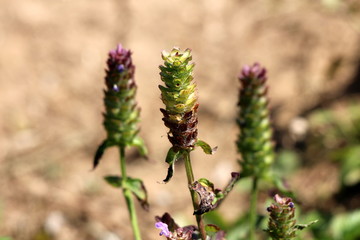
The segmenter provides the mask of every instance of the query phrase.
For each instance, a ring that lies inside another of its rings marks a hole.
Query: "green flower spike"
[[[190,62],[192,58],[190,49],[186,49],[183,53],[177,48],[173,48],[173,50],[169,53],[165,51],[162,52],[162,58],[164,61],[164,65],[159,67],[161,71],[160,73],[161,79],[164,82],[165,86],[159,85],[161,92],[161,99],[165,105],[165,109],[160,109],[163,114],[163,119],[165,126],[169,128],[168,138],[172,145],[168,153],[166,161],[170,165],[165,182],[169,181],[173,174],[175,161],[183,156],[185,152],[191,152],[196,146],[200,146],[206,154],[211,154],[217,149],[213,149],[206,143],[197,139],[198,132],[197,128],[198,120],[197,113],[199,105],[197,101],[198,99],[196,85],[193,80],[192,72],[195,64]]]
[[[250,176],[261,177],[266,174],[269,167],[272,164],[274,157],[272,138],[272,131],[269,117],[267,92],[266,79],[266,69],[256,63],[252,66],[245,66],[239,78],[241,84],[240,97],[238,105],[240,109],[239,116],[237,122],[240,129],[240,134],[237,143],[238,152],[242,154],[242,161],[240,161],[242,168],[242,177]]]
[[[274,198],[275,203],[266,209],[270,213],[270,217],[268,225],[268,229],[265,230],[273,240],[290,240],[296,237],[296,232],[305,228],[318,221],[313,221],[308,224],[296,224],[296,221],[294,217],[295,213],[295,207],[293,202],[291,198],[284,197],[283,198],[276,194]]]
[[[112,146],[117,146],[122,147],[133,146],[138,147],[140,153],[145,156],[147,152],[142,139],[137,136],[139,129],[137,125],[139,121],[140,110],[137,106],[135,98],[137,87],[134,78],[135,67],[132,62],[131,51],[124,49],[120,44],[116,49],[109,52],[109,57],[107,61],[108,68],[106,71],[105,83],[106,85],[104,101],[105,107],[104,120],[103,124],[107,132],[107,137],[99,147],[95,155],[93,167],[96,168],[106,148]]]

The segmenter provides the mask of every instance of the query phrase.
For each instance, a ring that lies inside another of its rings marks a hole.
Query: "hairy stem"
[[[135,240],[141,240],[141,237],[137,218],[136,213],[136,211],[131,191],[124,186],[126,186],[127,176],[126,172],[125,151],[125,147],[119,147],[120,155],[120,160],[121,172],[123,184],[122,183],[123,188],[123,192],[127,206],[133,231],[134,236]]]
[[[250,221],[250,240],[255,240],[256,238],[256,227],[257,213],[256,209],[257,207],[257,203],[258,187],[257,189],[258,182],[258,178],[255,176],[253,179],[253,183],[251,193],[250,213],[250,217],[249,215]]]
[[[192,184],[194,181],[194,176],[191,163],[190,156],[190,152],[188,151],[187,150],[184,157],[185,163],[186,173],[187,175],[188,185]],[[204,222],[202,218],[202,215],[196,215],[196,219],[198,227],[201,237],[202,240],[205,240],[206,238],[206,234],[205,229]],[[190,190],[190,192],[193,204],[194,210],[194,211],[198,208],[199,204],[199,197],[195,191],[194,190]]]

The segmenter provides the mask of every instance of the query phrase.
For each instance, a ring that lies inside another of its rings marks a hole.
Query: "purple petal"
[[[125,65],[121,64],[117,66],[117,69],[119,73],[123,72],[124,70],[124,66]]]
[[[112,89],[114,90],[112,91],[119,92],[119,87],[118,86],[114,84]]]
[[[116,51],[119,55],[123,50],[122,45],[119,43],[117,46]]]
[[[242,69],[242,76],[240,77],[245,77],[249,75],[250,71],[250,66],[249,65],[245,65]]]
[[[257,63],[255,63],[251,68],[251,73],[254,73],[252,74],[257,75],[258,73],[261,69],[259,64]]]
[[[155,225],[155,227],[161,230],[161,231],[159,235],[161,236],[163,235],[167,237],[170,237],[171,233],[168,228],[168,225],[165,223],[161,222],[157,222]]]

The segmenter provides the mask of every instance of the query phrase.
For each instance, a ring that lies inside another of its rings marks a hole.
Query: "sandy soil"
[[[158,66],[162,63],[160,52],[164,49],[169,50],[174,46],[192,49],[200,101],[199,124],[199,137],[220,148],[215,156],[205,156],[200,150],[193,153],[193,166],[196,177],[207,177],[220,187],[225,185],[231,171],[237,171],[235,140],[238,131],[235,124],[238,87],[237,77],[242,65],[257,61],[268,67],[271,103],[274,113],[274,124],[285,130],[294,117],[324,101],[342,97],[345,89],[353,80],[359,65],[360,28],[359,5],[356,0],[344,1],[333,9],[313,0],[296,1],[292,0],[205,0],[91,1],[0,0],[0,163],[0,235],[10,236],[17,240],[41,239],[42,231],[53,231],[55,239],[132,239],[126,209],[120,192],[106,185],[101,176],[118,173],[117,150],[113,149],[107,151],[97,171],[90,171],[93,154],[105,135],[102,125],[104,71],[107,52],[119,43],[133,51],[138,88],[138,102],[142,109],[141,135],[147,143],[152,161],[142,161],[133,150],[129,150],[129,175],[143,178],[150,195],[151,210],[146,212],[138,208],[144,239],[160,239],[154,226],[154,216],[168,211],[183,223],[192,223],[190,197],[186,188],[184,168],[179,164],[174,179],[168,184],[158,184],[166,174],[165,155],[169,146],[159,109],[162,105],[157,87],[160,83]],[[247,207],[246,195],[233,193],[222,212],[231,220]]]

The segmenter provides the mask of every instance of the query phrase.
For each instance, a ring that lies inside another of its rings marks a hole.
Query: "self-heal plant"
[[[316,221],[311,222],[308,224],[296,224],[295,215],[295,206],[291,198],[281,197],[277,194],[274,197],[275,204],[274,202],[269,208],[268,206],[267,210],[270,214],[269,222],[268,223],[268,227],[265,231],[268,233],[272,240],[290,240],[296,238],[296,232],[305,228],[316,222]]]
[[[197,128],[198,120],[197,113],[199,105],[197,101],[198,99],[196,85],[193,79],[192,72],[195,64],[190,62],[192,59],[190,48],[182,52],[178,48],[174,48],[170,53],[162,51],[162,57],[164,61],[164,65],[160,66],[160,76],[165,85],[159,85],[161,92],[161,98],[166,107],[160,111],[163,113],[163,119],[165,126],[169,128],[168,138],[172,145],[167,154],[166,161],[169,164],[168,173],[163,182],[168,182],[173,175],[175,162],[179,159],[184,159],[188,184],[190,186],[194,183],[194,176],[190,159],[190,153],[196,146],[200,146],[206,154],[212,154],[214,150],[206,143],[197,139],[198,132]],[[202,239],[206,239],[205,227],[201,215],[196,215],[196,219],[198,224],[198,228]],[[195,213],[199,207],[200,202],[199,195],[190,187],[190,191],[194,209]]]
[[[272,130],[270,122],[268,106],[269,101],[267,95],[267,89],[266,82],[267,78],[266,73],[266,69],[256,63],[252,66],[244,66],[240,75],[239,78],[241,84],[240,95],[238,105],[240,110],[237,122],[240,129],[240,133],[237,142],[238,153],[241,153],[242,158],[240,164],[242,167],[242,177],[251,176],[260,178],[267,174],[267,172],[273,161],[274,157],[272,138]]]
[[[137,106],[135,97],[137,89],[137,87],[134,79],[135,67],[132,62],[131,51],[124,49],[120,44],[116,49],[109,52],[109,56],[107,61],[107,65],[105,81],[106,87],[104,91],[105,96],[104,99],[105,110],[103,124],[107,133],[107,137],[99,147],[94,160],[94,169],[98,164],[106,147],[117,146],[124,148],[129,146],[133,146],[137,147],[142,155],[146,155],[147,151],[141,138],[137,135],[139,131],[137,124],[139,121],[140,110]]]
[[[237,122],[240,129],[240,133],[237,142],[237,148],[242,157],[240,163],[242,168],[241,177],[252,177],[253,184],[251,194],[250,219],[250,239],[255,240],[256,213],[258,180],[268,174],[269,167],[273,161],[274,157],[272,138],[272,132],[269,115],[266,80],[266,69],[256,63],[252,66],[244,66],[239,77],[241,85],[240,94],[238,105],[240,110]]]
[[[106,148],[113,146],[118,147],[120,155],[120,164],[121,176],[106,176],[105,180],[111,185],[118,188],[122,188],[128,209],[135,239],[140,240],[141,238],[136,215],[132,194],[138,199],[143,207],[147,209],[148,207],[146,190],[143,183],[140,179],[128,177],[126,172],[125,153],[125,148],[133,146],[137,147],[142,155],[146,155],[147,151],[142,140],[138,135],[139,130],[138,126],[140,109],[137,106],[135,98],[137,87],[134,80],[134,75],[135,67],[132,62],[131,52],[120,45],[118,45],[116,49],[109,52],[107,63],[105,82],[106,85],[104,101],[105,106],[104,121],[103,123],[107,133],[107,137],[99,147],[94,158],[93,167],[96,168]]]

